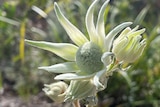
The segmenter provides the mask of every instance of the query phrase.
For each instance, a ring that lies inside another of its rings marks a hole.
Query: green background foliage
[[[66,33],[62,27],[59,23],[55,15],[54,8],[54,0],[9,0],[7,1],[0,1],[0,46],[0,87],[8,91],[6,87],[9,86],[9,89],[13,91],[20,96],[28,97],[31,95],[39,93],[43,87],[43,83],[50,83],[54,81],[53,79],[54,75],[47,72],[36,69],[40,66],[46,66],[55,64],[61,62],[66,61],[49,52],[25,45],[24,38],[35,40],[40,40],[54,42],[72,42],[68,37]],[[115,72],[113,76],[110,78],[107,89],[103,91],[98,93],[99,102],[98,107],[108,107],[106,106],[114,107],[143,107],[141,106],[150,107],[158,107],[160,104],[160,96],[159,92],[160,88],[160,21],[160,0],[111,0],[110,5],[106,8],[105,21],[105,28],[106,34],[114,27],[119,24],[126,21],[131,21],[135,23],[130,27],[134,27],[138,24],[142,28],[146,28],[146,31],[143,37],[147,39],[147,45],[143,55],[139,60],[135,62],[129,70],[125,73]],[[55,0],[60,6],[65,16],[84,33],[88,38],[88,35],[85,26],[85,15],[87,10],[89,6],[92,2],[92,0]],[[99,4],[95,10],[95,17],[99,9],[104,0],[101,0]]]

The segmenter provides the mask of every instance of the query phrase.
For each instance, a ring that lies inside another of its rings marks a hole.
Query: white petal
[[[113,56],[115,55],[111,52],[106,52],[102,55],[101,60],[105,66],[109,65],[111,62],[110,61],[110,57],[108,56]]]
[[[55,1],[54,5],[56,14],[59,21],[66,31],[69,36],[73,42],[79,46],[83,45],[85,42],[88,42],[87,38],[85,37],[81,31],[80,31],[71,23],[69,21],[62,13],[59,7]]]
[[[98,42],[97,33],[95,28],[93,15],[94,11],[94,7],[96,6],[99,1],[100,0],[95,0],[91,5],[88,10],[87,12],[85,22],[86,20],[86,27],[89,34],[90,40],[91,41],[95,42],[96,44]]]
[[[94,74],[86,75],[81,75],[73,73],[67,73],[65,74],[61,74],[55,77],[54,79],[57,80],[77,80],[84,79],[88,79],[92,78],[95,74],[94,72]]]
[[[72,44],[66,43],[53,43],[41,41],[37,41],[25,40],[26,44],[27,42],[28,44],[38,48],[46,50],[52,52],[61,57],[67,60],[71,61],[75,61],[75,58],[78,47]]]
[[[128,45],[127,47],[129,48],[125,50],[127,50],[125,54],[126,54],[128,55],[124,56],[123,60],[126,62],[131,62],[132,61],[131,56],[131,55],[133,55],[135,51],[134,47],[135,49],[139,44],[139,42],[142,37],[140,36],[138,36],[132,39],[131,40]],[[129,54],[130,56],[128,56]]]
[[[127,37],[123,38],[122,40],[118,41],[115,40],[113,43],[113,45],[112,52],[116,54],[118,54],[121,50],[125,49],[128,44],[128,42],[129,42]]]
[[[137,29],[138,31],[139,25],[136,26],[136,27],[132,29],[129,33],[132,33],[136,31]]]
[[[104,80],[105,76],[104,78],[106,70],[107,69],[104,69],[100,71],[94,76],[93,81],[93,82],[98,89],[99,90],[104,90],[105,89],[107,84],[105,84],[103,85],[100,81],[101,78],[103,78]],[[107,79],[107,78],[106,77],[106,79]]]
[[[130,29],[132,28],[128,27],[124,29],[121,33],[114,41],[114,43],[117,42],[121,41],[122,39],[126,37],[126,35],[132,30]]]
[[[114,37],[122,30],[126,27],[132,24],[132,22],[125,22],[119,25],[109,32],[105,39],[105,50],[108,51],[110,50]]]
[[[132,33],[129,33],[128,38],[132,38],[133,37],[138,36],[145,32],[145,28],[138,30]]]
[[[96,30],[98,34],[99,41],[100,47],[101,45],[103,49],[105,35],[105,30],[104,17],[104,13],[108,4],[110,0],[106,0],[104,4],[102,6],[99,12],[98,18],[97,21]]]
[[[139,46],[132,55],[131,58],[133,61],[133,62],[139,58],[142,54],[146,46],[146,43],[144,43],[140,45]]]
[[[67,63],[54,64],[56,65],[49,66],[39,67],[39,69],[45,70],[49,72],[58,73],[65,73],[78,72],[79,70],[75,62],[65,62]]]

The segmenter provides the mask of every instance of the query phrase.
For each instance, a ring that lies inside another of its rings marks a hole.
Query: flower
[[[83,96],[91,96],[97,94],[95,93],[96,91],[96,87],[97,86],[93,85],[93,80],[89,79],[91,80],[72,80],[69,87],[66,92],[66,97],[65,101],[67,101],[79,99],[83,98]]]
[[[68,85],[64,82],[61,81],[54,83],[48,85],[48,84],[43,85],[46,87],[44,88],[43,89],[43,90],[47,96],[48,96],[53,100],[59,103],[63,102],[65,98],[67,87],[68,89]]]
[[[112,51],[115,55],[118,61],[123,61],[125,63],[131,63],[136,61],[134,60],[137,60],[141,55],[146,45],[146,39],[142,39],[142,38],[141,34],[144,33],[145,29],[144,28],[140,30],[136,30],[138,29],[138,26],[136,27],[135,28],[131,30],[132,29],[128,27],[122,31],[122,33],[115,39],[113,43],[113,47]]]
[[[91,5],[88,10],[85,18],[86,26],[89,35],[89,39],[64,16],[61,11],[57,3],[54,4],[56,15],[60,23],[66,31],[71,40],[75,43],[74,44],[66,43],[53,43],[41,41],[37,41],[25,40],[27,43],[33,46],[46,50],[50,51],[68,61],[63,63],[57,64],[50,66],[39,67],[39,69],[47,70],[47,71],[55,73],[61,73],[54,78],[57,80],[71,80],[69,87],[67,89],[64,101],[82,99],[82,100],[86,98],[90,99],[88,103],[90,104],[93,103],[95,97],[97,92],[105,89],[107,85],[107,82],[109,78],[117,67],[118,63],[116,63],[115,58],[120,59],[118,58],[122,56],[116,53],[119,43],[122,46],[118,39],[119,37],[115,40],[118,42],[114,42],[114,46],[111,53],[112,44],[116,35],[118,34],[124,29],[132,24],[132,22],[125,22],[119,25],[112,30],[106,35],[105,36],[104,19],[104,15],[105,9],[109,1],[110,0],[106,0],[102,6],[99,12],[96,25],[96,27],[94,23],[94,17],[93,15],[95,6],[96,6],[99,1],[100,0],[95,0]],[[129,39],[128,42],[133,41],[135,43],[139,43],[139,42],[135,40]],[[136,53],[133,55],[137,55],[136,52],[138,51],[133,51]],[[128,43],[127,45],[133,45],[129,43]],[[126,50],[126,49],[121,51],[122,55],[122,52]],[[144,32],[142,32],[138,34],[142,34]],[[138,49],[138,47],[140,45],[136,45]],[[131,38],[133,37],[128,37]],[[128,46],[131,47],[133,46]]]

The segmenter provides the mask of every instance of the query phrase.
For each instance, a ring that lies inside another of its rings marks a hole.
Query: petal
[[[115,55],[111,52],[106,52],[102,55],[101,60],[105,66],[109,65],[111,63],[110,60],[109,56],[113,56]]]
[[[97,4],[99,1],[100,0],[95,0],[91,5],[88,10],[86,16],[85,20],[86,22],[86,27],[89,34],[90,40],[91,41],[95,42],[96,44],[98,42],[97,33],[95,28],[93,15],[94,9]]]
[[[115,62],[116,64],[116,60],[114,58],[110,64],[106,66],[106,68],[96,73],[96,74],[93,79],[94,83],[98,89],[98,91],[104,90],[107,86],[107,81],[108,83],[109,76],[111,76],[113,72],[116,67]],[[106,56],[114,56],[114,55],[110,53],[105,53],[109,55]]]
[[[88,79],[92,78],[95,74],[94,72],[94,74],[86,75],[81,75],[73,73],[67,73],[65,74],[61,74],[55,77],[54,79],[57,80],[77,80],[84,79]]]
[[[103,75],[103,79],[104,78],[106,70],[107,69],[104,69],[100,71],[94,76],[93,81],[95,82],[93,82],[98,89],[99,90],[103,90],[107,87],[105,86],[106,84],[103,85],[100,81],[100,77],[101,79]],[[107,79],[107,78],[106,77],[106,79]],[[105,82],[106,82],[106,81],[105,80]]]
[[[138,36],[143,33],[145,32],[145,28],[143,28],[143,29],[135,31],[136,32],[130,33],[129,32],[128,38],[132,38],[133,37]]]
[[[136,48],[139,44],[140,39],[142,38],[141,36],[138,36],[132,39],[131,40],[128,45],[126,49],[127,50],[125,54],[128,54],[126,56],[125,55],[123,59],[125,62],[132,62],[133,61],[131,57],[132,55],[134,55],[134,53],[136,50],[134,48]],[[129,56],[128,56],[129,55]]]
[[[95,95],[96,91],[96,87],[95,86],[92,82],[92,80],[72,80],[70,83],[70,84],[66,92],[67,93],[65,99],[66,97],[65,102],[68,101],[72,101],[76,99],[83,99],[89,96],[91,96]]]
[[[60,73],[67,73],[74,72],[78,72],[79,70],[75,62],[65,62],[67,63],[62,63],[50,66],[39,67],[39,69],[49,71],[47,72]]]
[[[130,59],[134,60],[133,61],[133,62],[139,58],[142,54],[146,46],[146,40],[144,39],[142,44],[140,44],[137,48],[136,46],[135,51],[132,55]],[[142,42],[142,41],[141,40],[141,42]]]
[[[136,27],[132,29],[129,33],[132,33],[136,31],[137,29],[138,31],[139,25],[136,26]]]
[[[98,36],[100,47],[101,45],[103,49],[105,35],[105,30],[104,17],[104,13],[108,4],[110,0],[106,0],[104,4],[102,6],[99,12],[98,18],[97,21],[96,30],[98,34]]]
[[[119,25],[109,32],[105,39],[105,50],[108,51],[110,50],[111,46],[112,43],[115,36],[122,30],[126,27],[132,24],[132,22],[125,22]]]
[[[130,48],[132,42],[133,44],[133,37],[130,41],[128,38],[124,38],[121,42],[120,40],[120,44],[116,44],[118,45],[114,48],[116,49],[111,50],[116,54],[114,55],[118,58],[117,59],[119,62],[124,60],[124,57],[127,57],[124,55],[129,55],[127,54],[128,52],[129,47]]]
[[[28,44],[41,49],[47,50],[54,53],[59,56],[67,60],[71,61],[75,61],[75,57],[78,47],[74,46],[76,45],[65,43],[53,43],[41,41],[37,41],[25,40],[26,44],[27,42]]]
[[[68,88],[68,85],[64,82],[62,81],[60,81],[55,83],[49,84],[44,84],[45,87],[42,89],[48,97],[49,97],[53,100],[58,103],[60,103],[64,102],[65,97],[67,88]]]
[[[121,41],[122,39],[126,37],[126,33],[127,34],[132,30],[130,29],[132,28],[128,27],[124,29],[121,33],[114,41],[114,43]]]
[[[62,13],[59,7],[56,2],[54,3],[56,15],[59,21],[66,31],[69,36],[73,42],[79,46],[83,45],[85,42],[88,42],[87,38],[85,37],[81,31],[80,31],[71,23],[69,21]]]
[[[114,41],[113,45],[112,52],[116,54],[116,55],[119,54],[120,51],[125,49],[126,47],[127,45],[128,47],[128,42],[129,42],[127,37],[125,37],[125,38],[121,40],[116,42]]]

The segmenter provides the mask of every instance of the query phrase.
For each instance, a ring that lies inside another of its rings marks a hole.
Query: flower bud
[[[68,89],[66,92],[66,97],[65,101],[72,100],[81,99],[86,98],[86,97],[95,95],[96,91],[96,86],[94,85],[92,80],[72,80]]]
[[[131,30],[128,26],[127,28],[123,30],[121,34],[114,40],[113,45],[112,52],[115,54],[117,61],[122,61],[126,63],[131,63],[138,59],[141,55],[146,45],[146,40],[141,38],[143,37],[140,35],[146,30],[144,29],[138,30],[137,31],[138,27],[136,27],[133,29]]]
[[[49,97],[56,102],[60,103],[63,102],[66,94],[66,89],[67,91],[68,85],[67,84],[61,81],[54,83],[48,85],[48,84],[43,85],[46,87],[44,88],[43,89],[43,90],[48,97]]]

